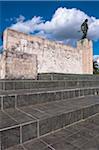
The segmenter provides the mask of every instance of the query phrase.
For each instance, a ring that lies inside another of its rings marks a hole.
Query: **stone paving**
[[[0,150],[12,149],[13,150],[85,150],[96,150],[97,142],[99,135],[99,130],[98,125],[99,119],[99,82],[95,81],[70,81],[38,81],[33,82],[32,80],[22,80],[21,82],[17,80],[8,81],[2,80],[0,83]],[[87,119],[93,115],[96,119],[90,119],[89,123],[86,121],[80,122],[85,119]],[[69,125],[74,124],[71,126]],[[77,122],[79,121],[79,124]]]
[[[83,119],[87,119],[87,118],[96,114],[99,113],[99,96],[87,96],[85,97],[77,98],[66,100],[68,101],[64,100],[53,102],[47,103],[28,106],[6,109],[0,111],[0,131],[1,149],[4,150],[9,147],[16,145],[20,143],[23,143],[27,141],[35,139],[40,138],[45,135],[55,132],[56,130],[64,128],[64,127],[74,123]],[[86,124],[83,124],[83,126],[81,125],[66,128],[64,131],[64,129],[59,132],[55,133],[55,137],[53,140],[53,135],[46,137],[45,139],[43,138],[40,140],[44,140],[43,145],[47,143],[48,144],[56,150],[58,150],[60,145],[64,147],[64,143],[66,146],[70,141],[73,142],[69,144],[68,147],[72,147],[71,144],[78,148],[84,143],[88,142],[90,138],[90,140],[94,137],[96,137],[97,132],[95,131],[99,131],[96,127],[94,134],[91,130],[90,133],[91,131],[90,135],[87,130],[82,130],[83,128]],[[76,134],[74,133],[81,129],[81,131]],[[46,146],[39,150],[42,150],[48,146]],[[35,146],[39,146],[39,144],[35,144]],[[47,140],[48,137],[51,141]],[[66,137],[66,143],[64,140]],[[58,143],[61,141],[61,144]],[[36,139],[35,141],[32,141],[35,143]],[[60,150],[64,150],[63,148]],[[98,122],[94,122],[97,123],[98,125]],[[36,150],[37,148],[33,149]],[[39,142],[42,143],[42,141]],[[76,141],[74,140],[77,139]],[[26,146],[27,148],[27,143]]]
[[[99,114],[97,114],[85,120],[83,120],[77,123],[73,124],[55,132],[42,137],[40,139],[32,140],[23,144],[24,145],[19,145],[5,150],[99,150]]]

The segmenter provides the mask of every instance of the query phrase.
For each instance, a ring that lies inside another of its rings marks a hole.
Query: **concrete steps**
[[[99,95],[99,87],[88,87],[86,88],[81,88],[67,89],[51,90],[43,90],[33,91],[29,90],[13,91],[1,92],[0,97],[0,108],[1,110],[5,109],[18,107],[27,106],[38,104],[47,103],[47,102],[60,101],[65,99],[66,100],[73,98],[78,98],[83,96],[94,95]]]
[[[72,76],[72,80],[52,80],[54,81],[50,80],[52,81],[48,80],[0,80],[0,91],[7,90],[5,91],[10,90],[19,90],[23,89],[38,90],[43,90],[41,89],[47,90],[45,89],[50,90],[48,89],[53,90],[54,88],[58,89],[65,88],[74,88],[89,87],[94,87],[99,86],[99,80],[93,79],[95,80],[89,79],[91,80],[87,80],[83,79],[84,80],[73,79],[73,78]]]
[[[92,80],[99,80],[99,75],[95,75],[85,74],[69,74],[55,73],[39,73],[38,76],[38,80],[73,80],[71,81],[75,80],[79,81],[80,80],[87,80],[85,81]]]
[[[81,121],[77,123],[75,123],[60,130],[58,130],[55,132],[40,138],[39,139],[31,140],[22,144],[20,144],[16,146],[12,147],[6,150],[9,150],[43,150],[98,150],[99,144],[99,114],[98,114],[91,117],[86,120]]]
[[[35,80],[1,80],[0,83],[0,150],[5,150],[11,147],[13,147],[19,144],[22,145],[26,142],[30,141],[31,140],[37,140],[45,136],[74,123],[80,121],[96,114],[99,113],[99,80],[95,79],[91,79],[93,77],[91,76],[92,77],[88,81],[84,78],[81,80],[76,79],[68,80],[41,80],[33,81]],[[17,149],[21,150],[23,148],[19,145]],[[48,150],[48,147],[45,146],[44,150]],[[59,150],[54,148],[51,150]]]
[[[98,113],[99,113],[99,96],[87,96],[89,97],[85,97],[76,99],[71,99],[67,101],[65,100],[63,101],[51,102],[44,104],[40,104],[23,107],[19,107],[14,109],[13,108],[2,110],[4,111],[0,111],[0,130],[1,150],[3,150],[12,146],[19,144],[21,144],[32,139],[37,139],[48,134],[49,133],[51,133],[57,130],[67,126],[83,119],[85,119]]]

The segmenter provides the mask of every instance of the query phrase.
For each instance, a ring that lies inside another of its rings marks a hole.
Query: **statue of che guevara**
[[[87,37],[88,27],[88,19],[84,19],[86,20],[82,23],[81,28],[81,30],[83,33],[82,39],[85,39]]]

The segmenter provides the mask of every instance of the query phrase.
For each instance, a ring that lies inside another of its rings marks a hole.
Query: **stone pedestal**
[[[85,74],[93,74],[93,54],[92,41],[87,39],[84,39],[77,42],[77,48],[81,50],[82,65],[82,73]]]

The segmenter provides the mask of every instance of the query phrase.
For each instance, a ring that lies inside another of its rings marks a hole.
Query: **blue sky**
[[[44,36],[52,38],[52,37],[59,40],[63,40],[65,37],[65,35],[59,33],[63,30],[60,30],[61,27],[62,28],[63,27],[65,31],[67,28],[65,29],[62,23],[59,28],[57,28],[57,32],[55,27],[53,30],[55,29],[55,35],[49,34],[49,29],[51,34],[51,32],[52,32],[50,28],[46,27],[47,23],[48,20],[50,22],[49,25],[49,26],[53,24],[54,21],[55,23],[55,16],[53,20],[53,23],[51,20],[57,9],[66,7],[66,10],[62,9],[58,10],[57,15],[59,12],[59,16],[61,12],[62,11],[66,13],[68,9],[76,8],[80,10],[82,12],[78,12],[81,14],[83,12],[89,16],[90,17],[92,16],[96,18],[95,23],[98,22],[99,24],[99,3],[98,1],[94,2],[89,2],[81,1],[83,2],[76,1],[78,2],[68,1],[70,2],[62,1],[52,1],[54,2],[48,1],[44,1],[39,2],[29,1],[19,2],[21,1],[14,2],[16,1],[8,2],[0,2],[0,33],[7,27],[11,27],[12,25],[14,29],[15,28],[19,25],[19,21],[22,24],[28,20],[32,20],[33,16],[38,16],[43,18],[39,18],[39,22],[40,26],[38,27],[36,25],[36,30],[31,32],[33,34],[35,34],[38,28],[39,28],[38,36],[39,35],[44,35]],[[97,36],[99,33],[98,27],[95,30],[93,29],[96,33],[97,30],[98,34],[95,35],[91,33],[90,34],[93,40],[94,51],[94,55],[99,55],[99,36]],[[69,12],[74,14],[78,11],[75,10],[71,10],[73,11]],[[17,24],[17,26],[13,26],[13,24]],[[58,29],[60,31],[58,33]],[[68,34],[69,34],[70,34],[69,32],[68,30]],[[69,35],[69,39],[70,39],[70,35]],[[68,40],[68,36],[66,37]],[[96,41],[94,40],[96,37]],[[36,19],[37,21],[37,18],[33,18]],[[44,21],[44,22],[42,21],[43,19]],[[78,19],[77,21],[79,22]],[[43,27],[42,25],[43,22]],[[0,43],[1,45],[1,40]],[[74,19],[76,19],[75,17]],[[21,22],[20,20],[21,18]],[[58,21],[60,22],[60,20]],[[30,21],[32,22],[34,21]],[[74,21],[73,23],[75,23]],[[46,35],[45,33],[46,31]],[[65,33],[67,34],[67,32]],[[75,35],[74,37],[76,37]],[[18,28],[19,30],[19,27]]]

